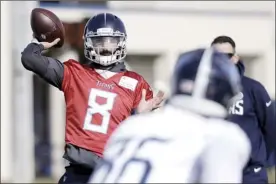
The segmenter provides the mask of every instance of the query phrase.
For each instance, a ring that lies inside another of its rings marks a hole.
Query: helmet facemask
[[[113,30],[109,28],[101,28],[103,29],[98,29],[96,33],[94,32],[88,32],[84,37],[84,41],[85,57],[91,61],[95,63],[99,64],[103,66],[108,66],[118,62],[120,62],[125,58],[126,54],[126,38],[125,34],[121,33],[116,33],[118,32],[113,33]]]

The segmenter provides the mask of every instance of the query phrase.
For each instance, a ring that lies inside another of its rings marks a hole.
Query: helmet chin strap
[[[116,56],[115,55],[105,56],[99,55],[97,56],[96,57],[96,58],[99,63],[100,64],[106,66],[110,65],[108,64],[110,63],[114,63],[115,60],[116,62]]]
[[[91,62],[89,66],[96,69],[109,70],[113,68],[117,63],[112,64],[107,66],[101,65],[97,63],[93,62]]]
[[[106,70],[110,71],[115,72],[125,71],[126,69],[125,65],[124,64],[123,60],[119,61],[116,62],[106,66],[102,65],[91,60],[86,57],[84,58],[86,59],[82,61],[84,62],[81,62],[82,65],[96,69]]]
[[[97,63],[91,61],[87,59],[85,60],[87,60],[86,64],[83,65],[85,65],[92,68],[96,69],[107,70],[113,72],[121,72],[126,70],[126,66],[125,66],[124,62],[117,62],[107,66],[104,66]]]

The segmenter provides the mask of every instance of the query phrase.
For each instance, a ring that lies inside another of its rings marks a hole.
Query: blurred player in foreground
[[[93,17],[87,22],[84,32],[84,53],[86,58],[85,62],[81,63],[72,59],[64,63],[53,58],[43,56],[41,51],[51,48],[60,41],[57,39],[51,43],[32,41],[22,53],[22,64],[26,69],[34,72],[50,84],[64,92],[66,104],[66,129],[65,140],[66,144],[64,158],[69,162],[66,168],[66,172],[58,183],[86,183],[88,180],[95,166],[101,159],[105,144],[110,135],[124,119],[131,115],[132,111],[139,113],[151,111],[159,106],[163,99],[162,91],[154,98],[149,85],[142,76],[134,72],[127,71],[124,64],[124,59],[126,55],[126,38],[127,36],[124,24],[116,15],[103,13]]]
[[[267,92],[261,83],[248,77],[244,76],[244,71],[245,69],[243,64],[236,52],[236,45],[233,39],[227,36],[219,36],[213,40],[212,45],[220,52],[225,53],[238,69],[241,76],[242,90],[235,98],[235,101],[229,109],[229,116],[228,120],[238,124],[246,133],[251,141],[252,151],[250,159],[246,166],[244,173],[243,183],[261,183],[263,184],[268,183],[268,179],[266,170],[268,158],[272,153],[276,146],[276,124],[272,102]]]
[[[134,116],[127,119],[113,134],[107,144],[104,154],[104,158],[89,182],[96,183],[206,183],[240,183],[242,180],[242,171],[249,158],[250,150],[250,144],[246,135],[238,126],[233,123],[223,120],[227,115],[227,107],[230,102],[232,97],[238,93],[240,89],[239,75],[235,67],[224,54],[215,52],[211,48],[206,50],[201,49],[185,53],[180,57],[175,71],[173,76],[172,87],[172,95],[163,109],[155,113]]]

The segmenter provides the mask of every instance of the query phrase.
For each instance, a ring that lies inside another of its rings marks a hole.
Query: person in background
[[[243,63],[236,51],[236,45],[233,39],[228,36],[219,36],[210,44],[220,52],[226,54],[229,58],[237,67],[240,73],[243,90],[235,97],[235,101],[229,108],[229,115],[228,120],[237,123],[247,134],[251,142],[252,150],[250,159],[244,170],[243,177],[243,183],[268,183],[267,171],[266,170],[268,157],[271,155],[276,146],[276,126],[273,106],[272,101],[263,85],[259,82],[244,75],[245,68]]]

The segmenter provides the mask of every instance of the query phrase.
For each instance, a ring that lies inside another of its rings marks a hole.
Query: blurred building
[[[236,41],[238,53],[246,63],[246,75],[254,78],[264,84],[271,96],[275,97],[275,51],[274,44],[275,18],[275,1],[181,1],[177,2],[165,1],[91,1],[81,2],[75,1],[65,2],[38,2],[32,1],[26,2],[4,2],[4,10],[1,1],[1,39],[1,66],[1,100],[1,127],[1,145],[6,149],[1,149],[1,160],[5,160],[1,165],[1,180],[11,181],[30,182],[35,176],[35,170],[38,175],[50,175],[56,178],[60,177],[63,171],[64,122],[65,118],[63,96],[59,90],[49,86],[26,70],[20,65],[20,53],[29,42],[32,34],[30,27],[29,18],[32,8],[39,6],[50,10],[57,14],[64,23],[66,30],[66,45],[61,49],[52,51],[46,54],[54,56],[62,61],[72,58],[79,60],[83,59],[83,50],[82,33],[86,20],[97,13],[104,12],[110,12],[119,16],[125,23],[128,34],[127,46],[128,50],[127,63],[128,67],[144,76],[154,88],[163,89],[169,93],[168,87],[172,70],[177,57],[183,52],[199,47],[208,47],[215,37],[221,35],[229,35]],[[27,163],[32,169],[26,170]],[[12,174],[15,167],[17,175]],[[19,150],[21,154],[12,154]],[[24,8],[24,12],[19,10]],[[5,167],[5,173],[2,172]],[[50,150],[48,154],[46,150]]]

